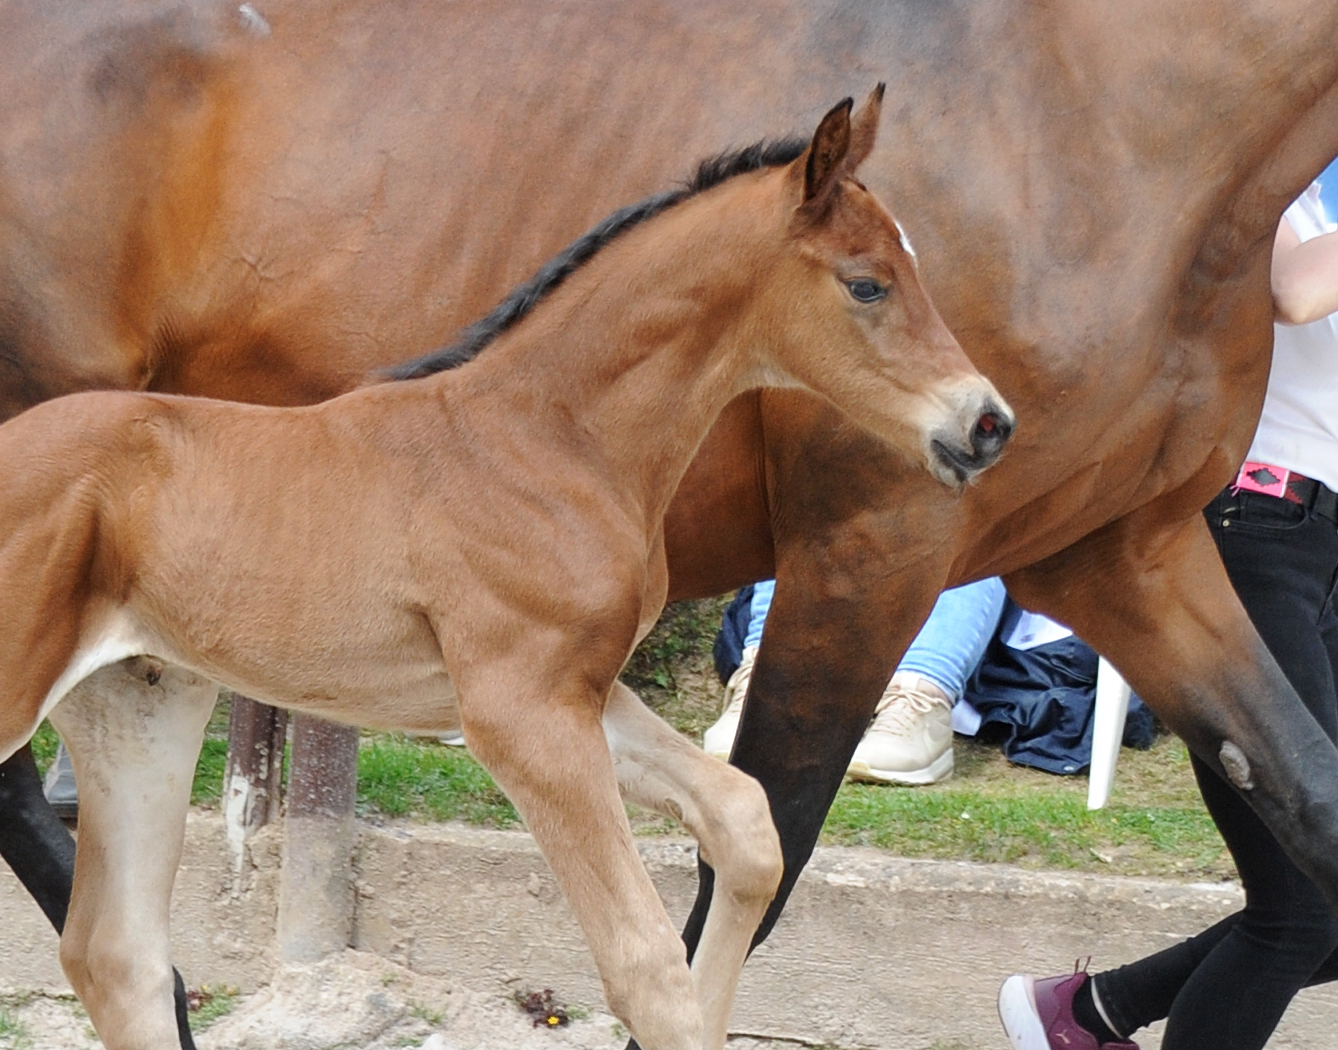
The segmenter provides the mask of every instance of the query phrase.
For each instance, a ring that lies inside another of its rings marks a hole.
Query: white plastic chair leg
[[[1089,776],[1088,810],[1102,809],[1110,797],[1131,696],[1131,688],[1105,658],[1099,659],[1096,689],[1091,766]]]

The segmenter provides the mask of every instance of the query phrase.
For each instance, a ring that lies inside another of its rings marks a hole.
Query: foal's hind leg
[[[490,674],[484,684],[459,682],[463,729],[472,752],[484,763],[517,807],[549,863],[583,929],[602,978],[609,1007],[646,1050],[701,1050],[701,1022],[683,946],[636,851],[600,721],[603,699],[584,680],[564,690],[536,691],[534,673],[526,667],[508,675]]]
[[[28,893],[32,895],[58,933],[63,931],[70,900],[75,860],[74,839],[46,800],[30,748],[26,745],[0,766],[0,855],[10,866]],[[186,989],[179,972],[174,971],[174,1000],[181,1050],[196,1050],[189,1024]]]
[[[617,681],[602,719],[624,797],[682,821],[699,841],[702,859],[715,870],[713,899],[692,962],[693,983],[702,1012],[705,1050],[723,1048],[738,981],[753,936],[779,884],[783,868],[780,844],[764,791],[755,779],[707,755],[649,710],[631,689]]]
[[[1168,726],[1184,738],[1195,754],[1236,786],[1301,869],[1338,905],[1338,753],[1267,651],[1234,592],[1201,515],[1177,524],[1150,526],[1136,514],[1117,521],[1053,557],[1005,579],[1019,603],[1063,621],[1111,661]]]
[[[179,861],[192,780],[204,730],[217,695],[217,685],[176,667],[165,667],[147,658],[134,658],[104,669],[71,691],[51,714],[70,749],[80,787],[80,826],[72,900],[61,945],[62,965],[108,1050],[174,1050],[180,1045],[175,1011],[168,925],[171,890]]]

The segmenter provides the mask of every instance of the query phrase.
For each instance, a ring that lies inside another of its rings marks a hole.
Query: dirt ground
[[[270,984],[252,995],[239,997],[233,1010],[197,1033],[198,1050],[404,1050],[623,1050],[628,1033],[616,1019],[603,1012],[574,1009],[576,1015],[558,1027],[537,1022],[512,999],[475,992],[405,969],[375,955],[351,950],[315,965],[281,970]],[[34,995],[0,998],[0,1050],[102,1050],[85,1012],[72,996]],[[731,1039],[730,1050],[780,1050],[781,1044],[769,1040]]]

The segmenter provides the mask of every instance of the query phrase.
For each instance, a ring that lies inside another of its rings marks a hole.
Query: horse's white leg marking
[[[682,943],[636,850],[598,714],[602,705],[587,681],[536,671],[537,657],[529,651],[527,666],[489,672],[486,684],[459,682],[463,725],[468,744],[514,802],[551,867],[582,928],[601,976],[609,1008],[627,1027],[644,1050],[702,1050],[701,1020]]]
[[[692,965],[693,983],[703,1014],[704,1050],[719,1050],[724,1044],[738,980],[753,936],[779,884],[783,868],[781,848],[763,789],[751,776],[704,753],[647,708],[633,691],[620,682],[615,684],[602,720],[625,798],[681,820],[698,839],[703,859],[715,869],[715,884],[710,909]]]
[[[61,963],[108,1050],[176,1050],[179,1046],[173,1004],[169,933],[169,901],[180,856],[194,770],[206,726],[219,686],[186,670],[144,656],[106,667],[70,690],[50,716],[71,751],[80,790],[80,822],[72,901],[61,945]]]

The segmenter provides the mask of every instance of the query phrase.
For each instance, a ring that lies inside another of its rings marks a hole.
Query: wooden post
[[[313,962],[348,945],[351,937],[353,893],[351,858],[355,835],[354,821],[359,733],[356,728],[338,725],[307,715],[293,716],[293,748],[287,803],[276,937],[282,961],[297,963]]]
[[[233,852],[234,873],[240,875],[243,869],[245,844],[255,831],[278,818],[281,812],[283,760],[288,718],[287,712],[234,694],[231,704],[228,754],[223,787],[223,812],[228,840]]]

